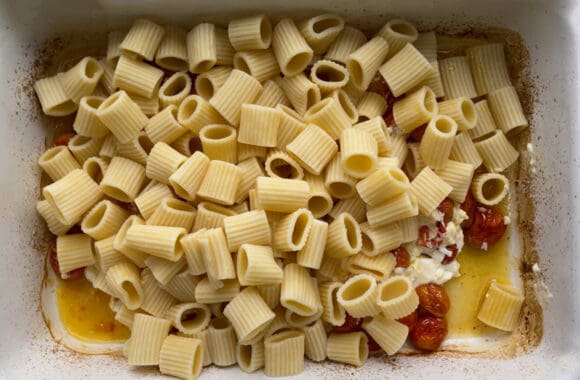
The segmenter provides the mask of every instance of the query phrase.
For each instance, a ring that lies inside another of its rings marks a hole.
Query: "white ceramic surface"
[[[580,379],[580,269],[579,239],[580,215],[580,149],[577,145],[580,138],[580,4],[575,0],[537,1],[386,0],[378,1],[316,0],[270,1],[200,0],[116,0],[86,1],[0,0],[0,197],[0,368],[0,379],[43,378],[54,379],[155,377],[155,373],[132,369],[124,364],[124,360],[107,356],[78,356],[55,344],[48,333],[39,309],[39,293],[42,276],[42,261],[35,246],[40,221],[34,210],[38,192],[38,170],[36,160],[50,131],[40,125],[29,95],[31,69],[39,43],[58,33],[103,31],[126,25],[137,16],[152,15],[163,21],[189,26],[202,19],[221,20],[223,14],[265,12],[269,14],[303,16],[329,11],[344,15],[349,21],[369,29],[378,26],[391,16],[401,16],[426,26],[476,23],[510,28],[522,34],[531,54],[531,70],[540,91],[536,100],[532,138],[535,149],[539,175],[534,184],[536,200],[537,247],[541,258],[540,265],[547,284],[554,296],[544,308],[544,337],[540,346],[531,353],[508,360],[489,360],[476,358],[420,357],[398,357],[392,360],[374,359],[358,370],[328,363],[321,365],[307,365],[307,371],[297,378],[352,379],[409,378],[417,379],[460,378],[537,378]],[[204,370],[203,379],[218,379],[227,376],[238,379],[255,378],[263,375],[250,376],[233,368],[225,369]]]

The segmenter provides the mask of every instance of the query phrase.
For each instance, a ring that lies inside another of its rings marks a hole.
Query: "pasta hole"
[[[196,377],[201,371],[203,362],[202,357],[203,350],[202,346],[198,344],[195,348],[193,364],[192,365],[192,374]]]
[[[106,203],[100,203],[96,208],[92,210],[82,223],[85,229],[92,229],[96,227],[102,220],[105,214],[108,207]]]
[[[216,318],[212,320],[211,321],[210,323],[213,328],[217,330],[223,330],[228,328],[231,326],[229,322],[226,319],[222,318]]]
[[[101,184],[103,192],[110,197],[120,201],[123,202],[131,202],[132,200],[130,196],[127,193],[120,189],[115,186]]]
[[[422,102],[424,106],[426,111],[430,113],[436,113],[436,109],[437,105],[436,98],[434,93],[431,89],[427,88],[424,93],[423,102]]]
[[[278,343],[287,339],[291,339],[297,337],[301,335],[301,332],[294,330],[286,330],[273,335],[267,338],[270,343]]]
[[[270,45],[272,36],[271,37],[272,31],[272,27],[270,22],[268,18],[264,17],[261,19],[260,26],[260,36],[261,40],[264,45]]]
[[[360,244],[359,237],[357,233],[358,232],[357,225],[356,221],[355,221],[350,217],[345,217],[344,220],[344,224],[349,245],[352,249],[356,249]]]
[[[166,198],[164,201],[165,205],[169,208],[174,210],[186,212],[190,212],[194,210],[193,206],[192,206],[187,203],[171,198]]]
[[[329,65],[321,65],[316,68],[315,75],[318,78],[323,81],[330,82],[340,82],[346,79],[345,73]]]
[[[364,362],[366,359],[368,355],[368,339],[366,335],[364,334],[360,334],[359,345],[358,347],[359,359],[360,362]]]
[[[370,253],[374,251],[375,249],[374,243],[372,240],[366,233],[362,232],[361,234],[362,242],[362,251],[365,253]]]
[[[364,278],[359,278],[351,282],[348,286],[343,289],[342,294],[342,299],[346,301],[350,301],[359,298],[363,296],[371,289],[372,285],[372,281],[368,278],[362,277]]]
[[[313,32],[319,34],[328,30],[329,29],[338,27],[342,24],[341,23],[339,19],[335,17],[327,17],[329,18],[324,18],[317,21],[313,23],[312,28]]]
[[[388,172],[392,179],[403,184],[407,184],[409,183],[409,179],[408,178],[403,171],[397,168],[389,168]]]
[[[244,368],[248,368],[250,366],[252,355],[252,346],[250,345],[240,345],[239,348],[239,353],[240,367]]]
[[[173,57],[164,57],[157,60],[158,65],[164,68],[166,68],[174,71],[178,71],[187,70],[187,61],[184,60],[179,58]]]
[[[197,64],[193,69],[192,71],[195,72],[204,72],[208,71],[215,65],[215,61],[213,60],[204,60],[197,63]]]
[[[133,304],[138,302],[140,298],[140,296],[134,284],[129,281],[123,281],[121,285],[121,286],[127,297],[127,299],[129,304]]]
[[[491,178],[483,183],[482,188],[482,194],[484,199],[491,200],[501,196],[505,190],[505,183],[502,179],[498,178]]]
[[[461,111],[467,121],[469,125],[474,125],[476,121],[476,114],[473,103],[471,101],[465,100],[461,103]]]
[[[435,124],[434,126],[436,130],[443,134],[450,134],[455,132],[456,128],[454,128],[454,122],[451,118],[445,117],[440,117],[435,120]]]
[[[290,179],[295,179],[299,177],[299,171],[292,165],[283,159],[279,158],[275,158],[270,162],[270,166],[272,173],[281,178]]]
[[[84,99],[88,107],[89,106],[91,108],[96,109],[102,104],[104,100],[102,98],[96,97],[89,97]]]
[[[359,115],[358,119],[358,123],[364,122],[369,120],[369,118],[367,116],[363,115]]]
[[[306,108],[308,109],[310,108],[317,103],[319,99],[318,98],[316,90],[313,88],[309,88],[307,91],[307,101]]]
[[[393,281],[382,286],[379,297],[380,301],[385,302],[403,296],[409,289],[408,283],[404,281]]]
[[[341,182],[334,182],[329,184],[329,191],[334,197],[342,199],[350,197],[354,192],[354,187],[351,185],[347,183]]]
[[[204,321],[207,317],[207,312],[200,308],[193,308],[184,311],[181,315],[180,322],[183,327],[188,330],[192,330],[202,325]]]
[[[91,141],[91,138],[79,135],[75,135],[69,142],[69,147],[72,148],[81,147]]]
[[[228,138],[232,136],[234,132],[230,128],[223,126],[208,126],[204,127],[200,133],[202,137],[211,140],[220,140]]]
[[[332,303],[332,307],[334,319],[338,321],[342,320],[343,315],[342,311],[342,307],[338,301],[337,297],[337,293],[340,287],[336,287],[332,290],[331,295]]]
[[[182,75],[174,76],[170,82],[166,82],[163,91],[163,95],[170,97],[174,96],[179,94],[185,90],[187,85],[187,81],[185,77],[186,73]]]
[[[198,107],[198,100],[193,97],[189,97],[180,105],[178,115],[178,120],[182,121],[188,119],[194,114]]]
[[[349,71],[354,84],[357,86],[361,87],[362,86],[363,78],[363,70],[361,66],[358,62],[351,60],[347,62],[348,70]]]
[[[317,311],[312,308],[306,305],[296,301],[292,300],[288,300],[289,301],[286,301],[287,305],[287,309],[295,309],[306,315],[311,315],[315,313]]]
[[[90,159],[86,161],[83,167],[83,168],[87,173],[96,183],[100,183],[103,178],[104,174],[101,167],[98,162]]]
[[[361,173],[366,173],[373,169],[373,160],[369,156],[362,154],[355,154],[348,157],[345,161],[345,166],[349,169],[354,172]]]
[[[243,71],[248,74],[250,75],[252,74],[249,66],[245,59],[241,56],[237,54],[234,58],[234,67],[239,70]]]
[[[242,247],[239,252],[238,261],[238,268],[237,266],[238,276],[241,283],[246,283],[246,275],[248,268],[248,260],[247,253],[244,247]]]
[[[92,59],[88,59],[84,69],[84,74],[86,78],[91,79],[92,79],[101,72],[102,69],[100,65],[96,60]]]
[[[356,113],[357,113],[356,109],[344,91],[338,91],[337,94],[337,98],[339,103],[341,107],[345,112],[349,118],[349,119],[354,120],[356,119]]]
[[[332,98],[326,98],[308,108],[308,110],[305,115],[306,120],[307,119],[314,116],[325,108],[332,100]]]
[[[206,211],[226,216],[232,216],[237,214],[234,211],[209,202],[203,202],[198,205],[198,209],[203,209]]]
[[[209,78],[205,77],[198,77],[195,84],[196,90],[199,95],[206,99],[208,99],[212,97],[214,93],[215,90],[213,84]]]
[[[296,73],[303,70],[308,64],[312,58],[311,54],[307,52],[297,54],[290,59],[286,66],[286,70],[290,73]]]
[[[125,93],[119,91],[111,95],[106,99],[103,101],[99,107],[99,110],[104,110],[111,107],[118,101],[120,101],[120,97]]]
[[[48,150],[44,153],[41,156],[39,161],[41,162],[45,162],[49,161],[58,155],[62,152],[67,149],[65,146],[58,146]]]
[[[303,213],[297,216],[292,233],[292,241],[293,245],[297,245],[297,246],[302,244],[306,233],[308,224],[310,221],[309,215],[307,213]]]
[[[308,201],[308,208],[315,216],[319,215],[323,215],[328,212],[328,211],[332,206],[332,202],[328,199],[323,196],[319,195],[313,195]]]
[[[411,37],[415,37],[418,33],[415,27],[409,23],[401,20],[400,21],[396,21],[391,23],[390,28],[393,32],[401,35]]]
[[[154,144],[151,141],[146,135],[140,135],[138,138],[138,142],[142,149],[148,154],[149,154],[152,149]]]

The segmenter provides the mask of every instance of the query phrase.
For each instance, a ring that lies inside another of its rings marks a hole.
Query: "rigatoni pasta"
[[[293,76],[303,71],[310,62],[313,56],[313,51],[308,44],[292,20],[284,17],[274,28],[272,38],[272,46],[274,54],[282,72],[287,76]]]
[[[238,51],[261,50],[269,48],[272,40],[272,26],[268,17],[264,15],[258,15],[231,20],[228,25],[228,34],[230,42],[234,48]]]
[[[176,71],[186,71],[188,68],[187,54],[186,37],[186,31],[180,28],[171,26],[166,26],[164,36],[159,45],[155,54],[155,63],[159,66],[167,70]]]

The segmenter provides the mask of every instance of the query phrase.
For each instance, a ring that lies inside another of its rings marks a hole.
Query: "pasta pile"
[[[481,204],[498,205],[510,189],[503,171],[519,158],[506,136],[528,127],[516,91],[510,83],[502,44],[476,45],[467,49],[466,56],[438,60],[435,33],[420,33],[407,21],[392,19],[370,39],[336,15],[324,14],[297,23],[285,17],[273,27],[268,17],[261,15],[233,20],[224,28],[205,22],[188,31],[139,19],[127,33],[111,31],[105,59],[85,57],[67,71],[36,82],[34,86],[45,114],[57,117],[77,113],[73,125],[76,134],[67,145],[50,148],[39,158],[39,165],[53,182],[44,187],[37,209],[57,239],[57,261],[64,279],[70,271],[85,267],[85,275],[95,288],[111,295],[116,318],[132,330],[124,351],[130,366],[158,365],[162,373],[188,379],[197,378],[203,366],[238,366],[248,373],[263,368],[266,376],[288,376],[303,371],[305,357],[316,362],[327,359],[359,366],[367,360],[369,336],[390,356],[404,345],[410,329],[398,320],[416,310],[419,300],[409,277],[392,273],[397,263],[390,251],[417,239],[420,218],[434,221],[441,217],[436,208],[447,197],[461,204],[470,189]],[[482,316],[492,323],[501,314],[500,328],[513,329],[523,298],[515,290],[493,285],[489,294],[508,295],[510,300],[488,297]],[[361,331],[341,334],[328,331],[345,323],[346,316],[365,319]],[[377,78],[384,80],[395,101],[368,89]],[[407,136],[420,128],[425,128],[421,142],[407,143]],[[79,223],[83,233],[66,234]]]

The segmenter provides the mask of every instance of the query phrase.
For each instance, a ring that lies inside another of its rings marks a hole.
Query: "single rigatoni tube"
[[[130,202],[134,201],[138,194],[145,179],[145,168],[141,165],[135,162],[122,157],[114,157],[111,161],[100,184],[102,191],[107,195],[122,202]]]
[[[261,83],[251,76],[240,70],[234,69],[220,88],[208,102],[233,126],[238,126],[240,122],[242,104],[251,103],[257,99],[262,89]]]
[[[65,116],[75,112],[78,107],[66,93],[62,85],[61,75],[57,75],[50,77],[41,79],[35,82],[33,87],[41,104],[42,110],[46,115],[55,116]]]
[[[275,318],[275,315],[265,302],[261,297],[258,291],[255,287],[247,287],[228,303],[223,312],[224,316],[229,320],[234,328],[240,344],[248,344],[253,343],[268,326],[271,321]]]
[[[103,73],[103,69],[98,61],[92,57],[85,57],[69,70],[61,74],[60,80],[64,91],[68,98],[74,102],[79,103],[80,99],[85,96],[91,95],[95,89]]]
[[[441,79],[445,93],[445,99],[449,100],[462,97],[471,98],[477,97],[477,93],[471,72],[467,57],[463,56],[457,56],[444,59],[439,61],[439,66],[441,77]]]
[[[195,134],[199,134],[201,129],[207,125],[212,124],[220,124],[225,121],[215,108],[203,98],[197,95],[188,95],[181,103],[178,110],[177,121],[183,126],[187,128]]]
[[[523,294],[518,290],[511,286],[497,283],[496,281],[492,281],[489,286],[481,302],[477,317],[479,320],[488,325],[504,331],[513,331],[517,326],[519,320],[520,312],[525,299]]]
[[[334,258],[343,258],[357,254],[362,249],[362,240],[360,228],[358,223],[353,217],[353,216],[345,212],[339,215],[329,224],[325,252],[326,256]]]
[[[437,41],[435,32],[423,32],[418,34],[417,39],[413,43],[416,49],[420,51],[424,55],[428,61],[432,61],[437,60]]]
[[[134,200],[136,206],[140,213],[143,218],[148,219],[153,213],[162,200],[167,197],[173,197],[172,193],[168,186],[164,184],[156,182],[150,186],[146,187]]]
[[[395,55],[380,67],[379,71],[382,76],[388,85],[394,96],[399,96],[414,88],[427,78],[433,72],[433,68],[427,59],[411,44],[408,44]]]
[[[389,53],[387,58],[391,58],[408,44],[413,44],[418,38],[419,34],[415,26],[406,20],[398,19],[390,19],[377,33],[377,35],[383,37],[389,45]]]
[[[128,309],[123,305],[121,305],[119,309],[115,313],[115,320],[131,329],[133,325],[133,323],[135,312]]]
[[[319,269],[324,255],[328,231],[328,225],[326,222],[318,220],[314,220],[304,247],[297,252],[297,263],[301,266],[306,268]]]
[[[211,284],[209,278],[203,278],[197,285],[195,289],[195,297],[197,302],[205,304],[213,304],[231,301],[240,291],[240,286],[237,280],[227,280],[221,281],[222,287],[220,288],[214,288]]]
[[[320,284],[319,289],[320,296],[323,309],[322,320],[333,326],[340,326],[344,324],[346,316],[346,312],[342,305],[338,302],[337,297],[338,290],[342,286],[342,282],[325,282]]]
[[[274,54],[282,72],[286,76],[293,76],[303,71],[311,61],[313,56],[313,51],[310,47],[307,42],[301,34],[294,22],[288,18],[283,18],[274,28],[272,38],[272,47]]]
[[[96,203],[103,197],[103,193],[100,188],[87,173],[80,169],[74,169],[66,175],[50,185],[45,186],[42,190],[43,195],[53,208],[59,221],[64,224],[74,224],[80,221],[83,215]]]
[[[226,65],[230,66],[233,65],[233,58],[235,51],[229,41],[227,29],[218,27],[215,28],[216,54],[216,65]]]
[[[339,151],[326,167],[325,185],[330,195],[335,198],[342,199],[347,199],[352,197],[356,192],[355,186],[356,180],[345,172],[342,163],[341,154]]]
[[[278,129],[281,121],[281,111],[275,108],[266,107],[252,104],[243,104],[241,107],[241,114],[238,137],[238,142],[251,145],[266,147],[275,147],[277,144]]]
[[[434,116],[438,114],[438,106],[434,92],[429,87],[423,87],[410,94],[403,99],[394,103],[393,108],[393,115],[395,123],[403,132],[408,133],[412,131],[416,128],[426,123]]]
[[[84,267],[92,265],[96,262],[93,250],[93,244],[90,236],[83,234],[74,234],[70,235],[58,236],[56,242],[56,255],[62,278],[65,279],[68,277],[68,272]]]
[[[216,228],[205,231],[200,237],[199,241],[203,254],[205,267],[210,281],[215,282],[223,280],[236,279],[236,274],[232,257],[228,249],[225,235],[222,228]]]
[[[193,133],[193,132],[189,131],[184,134],[176,139],[170,146],[177,151],[182,154],[188,157],[194,153],[198,151],[202,151],[200,138]]]
[[[238,343],[236,347],[236,357],[237,363],[241,370],[247,373],[251,373],[256,371],[264,367],[264,341],[260,341],[252,344],[242,344]]]
[[[244,244],[264,245],[267,246],[271,244],[271,235],[270,226],[265,211],[261,210],[255,210],[224,218],[224,230],[230,252],[236,252]]]
[[[66,146],[56,146],[45,151],[40,157],[38,161],[39,166],[46,172],[53,181],[57,181],[75,169],[80,169],[81,167]]]
[[[455,137],[454,143],[450,154],[449,158],[457,161],[471,164],[474,168],[478,168],[483,162],[483,160],[474,143],[471,139],[469,134],[464,132],[465,133],[458,133]]]
[[[365,363],[368,357],[369,352],[368,350],[367,337],[364,332],[360,332],[342,333],[344,334],[333,333],[328,336],[327,349],[327,355],[330,360],[342,363],[350,364],[359,367]]]
[[[378,154],[378,144],[374,137],[370,134],[362,130],[353,128],[344,129],[340,138],[341,158],[344,171],[349,175],[355,178],[364,178],[375,171]]]
[[[40,215],[45,221],[50,232],[57,236],[64,235],[72,226],[72,224],[68,225],[63,223],[59,221],[56,211],[47,200],[37,201],[36,207],[37,211]]]
[[[170,321],[174,327],[182,333],[191,335],[199,333],[208,327],[211,315],[211,311],[207,305],[196,303],[182,303],[171,307],[165,314],[165,318]]]
[[[121,52],[131,55],[135,55],[148,61],[153,61],[156,52],[165,34],[165,29],[149,20],[145,19],[139,19],[135,21],[120,45]]]
[[[275,107],[282,112],[278,133],[277,148],[284,150],[289,143],[291,142],[305,129],[306,125],[300,115],[290,107],[280,104]]]
[[[281,104],[285,106],[289,106],[290,102],[286,95],[282,89],[276,81],[272,80],[268,80],[263,83],[263,90],[262,92],[255,102],[255,104],[267,107],[277,107],[278,104]]]
[[[320,362],[325,360],[327,356],[326,352],[327,346],[327,336],[324,325],[321,319],[317,319],[313,324],[302,327],[305,335],[305,353],[306,357],[315,362]]]
[[[438,110],[440,115],[445,115],[450,117],[457,123],[458,131],[461,131],[473,129],[477,123],[477,113],[474,104],[470,99],[462,97],[438,103]]]
[[[331,136],[327,134],[324,130],[313,124],[309,124],[286,148],[289,154],[308,172],[315,175],[320,175],[323,170],[336,154],[338,150],[338,146]]]
[[[125,262],[129,262],[129,259],[120,252],[114,249],[114,245],[115,235],[109,237],[95,242],[94,244],[94,248],[99,266],[104,273],[111,267],[119,263]]]
[[[505,56],[503,43],[494,43],[492,44],[478,45],[466,49],[466,54],[472,73],[474,82],[478,95],[485,95],[494,90],[502,88],[507,86],[511,86],[511,82]]]
[[[365,90],[370,83],[389,53],[389,45],[385,39],[379,36],[376,36],[353,52],[348,57],[346,65],[350,73],[351,80],[354,85],[360,89]]]
[[[195,302],[195,287],[200,279],[189,272],[189,270],[185,271],[180,273],[173,277],[168,283],[163,286],[164,291],[165,290],[178,300],[182,302]]]
[[[302,208],[304,209],[299,209],[288,215],[283,217],[280,221],[277,222],[273,233],[273,247],[280,251],[298,251],[304,247],[308,238],[314,217],[309,210]]]
[[[199,137],[201,141],[203,151],[210,160],[219,160],[235,164],[237,161],[237,134],[236,129],[228,125],[222,124],[211,124],[202,128],[199,132]]]
[[[487,173],[475,177],[471,186],[472,193],[476,201],[487,206],[494,206],[499,204],[507,195],[509,191],[509,181],[504,175],[496,173]]]
[[[396,224],[400,227],[402,234],[402,243],[406,243],[416,241],[418,237],[419,225],[419,218],[416,216],[411,217],[399,220]]]
[[[445,96],[445,93],[439,69],[439,65],[437,60],[429,61],[432,69],[430,74],[424,79],[414,88],[407,92],[411,92],[418,88],[425,86],[431,88],[437,97],[437,98],[441,98]]]
[[[489,106],[488,100],[484,99],[474,104],[475,111],[477,115],[477,122],[474,128],[469,130],[468,133],[472,140],[479,139],[488,135],[498,128],[497,127],[493,116]]]
[[[88,158],[97,156],[99,152],[103,142],[103,138],[90,138],[79,135],[75,135],[75,136],[71,138],[67,146],[69,150],[75,158],[80,164],[84,164],[84,163]]]
[[[78,111],[73,124],[73,128],[79,135],[88,137],[97,138],[103,137],[110,133],[110,131],[97,116],[97,108],[101,105],[105,98],[97,96],[85,96],[80,99]]]
[[[159,367],[162,374],[178,377],[184,379],[197,379],[201,372],[203,361],[203,344],[201,340],[187,337],[181,337],[174,335],[169,335],[163,342],[160,350],[159,359]]]
[[[186,36],[186,43],[189,71],[193,73],[202,73],[211,69],[217,63],[217,53],[216,28],[214,24],[206,23],[200,23],[191,29]]]
[[[145,268],[141,274],[141,284],[144,296],[140,308],[144,311],[159,318],[164,318],[168,309],[177,303],[177,300],[167,292],[161,288],[159,283],[153,274],[153,270],[149,268]],[[157,263],[150,266],[157,269],[160,267],[173,265],[176,263],[168,262],[165,260],[154,257],[149,257],[146,261],[147,265],[151,261]]]
[[[164,108],[170,105],[175,105],[177,108],[185,98],[190,94],[192,86],[192,81],[190,76],[185,72],[176,72],[163,82],[159,90],[159,99],[160,107]]]
[[[342,30],[330,45],[324,57],[325,59],[335,61],[343,64],[347,64],[348,56],[367,42],[366,36],[359,30],[350,26],[345,26]]]
[[[201,237],[206,233],[207,229],[202,229],[184,236],[180,239],[180,243],[184,251],[184,255],[188,265],[188,271],[197,276],[204,274],[207,272],[205,264],[203,248],[200,242]]]
[[[331,92],[329,96],[335,99],[349,119],[352,125],[353,124],[359,121],[359,117],[356,106],[348,95],[344,90],[345,89],[340,88],[335,90]]]
[[[351,317],[359,318],[373,316],[379,313],[379,309],[376,305],[376,300],[377,284],[375,278],[367,274],[361,274],[353,276],[342,285],[340,287],[337,293],[337,300]]]
[[[115,239],[113,243],[113,247],[127,257],[136,265],[140,268],[145,268],[145,261],[148,256],[148,254],[140,250],[130,247],[127,243],[126,235],[129,228],[134,225],[138,224],[140,225],[144,225],[145,221],[137,215],[130,215],[121,227],[115,236]]]
[[[319,60],[311,67],[310,77],[311,81],[319,87],[322,93],[328,93],[345,86],[348,82],[350,78],[350,75],[348,71],[344,66],[329,60]]]
[[[310,316],[316,313],[321,306],[320,299],[317,289],[308,272],[308,270],[296,264],[289,264],[284,267],[284,275],[281,288],[280,303],[287,309],[301,316]]]
[[[163,75],[163,71],[155,67],[144,62],[132,59],[125,56],[121,56],[116,67],[113,82],[114,86],[131,93],[140,96],[150,99],[158,93],[159,88]]]
[[[377,170],[381,169],[398,168],[400,167],[399,163],[399,159],[396,157],[385,157],[379,156],[377,159]]]
[[[319,54],[325,53],[330,45],[344,28],[345,22],[343,18],[333,14],[321,14],[299,23],[298,28],[312,49],[314,53]]]
[[[430,218],[439,205],[452,191],[452,187],[444,181],[428,167],[426,167],[417,175],[411,183],[410,192],[415,198],[417,201],[420,213]]]
[[[357,104],[358,120],[362,122],[378,117],[383,115],[387,109],[387,105],[386,101],[383,97],[376,93],[372,92],[365,92],[365,93]]]
[[[228,208],[209,202],[200,202],[197,208],[197,212],[194,224],[193,231],[197,231],[204,228],[214,228],[223,227],[223,222],[224,218],[237,214],[236,212]]]
[[[371,206],[375,206],[381,204],[394,197],[408,190],[410,186],[409,180],[405,173],[400,168],[389,168],[387,169],[381,169],[377,170],[367,177],[357,183],[356,188],[359,195],[364,202]]]
[[[197,76],[195,82],[195,89],[197,94],[207,101],[221,88],[232,71],[232,67],[224,66],[218,66],[211,69]]]
[[[306,172],[305,180],[309,183],[310,191],[308,202],[308,208],[312,213],[315,218],[320,218],[329,213],[333,206],[333,202],[332,198],[326,189],[324,182],[324,178],[321,176],[316,176]]]
[[[126,143],[120,143],[116,138],[116,155],[122,157],[126,158],[146,166],[148,156],[153,146],[153,145],[145,133],[141,132],[137,137],[133,139]]]
[[[336,219],[340,214],[345,213],[350,214],[359,224],[365,220],[366,206],[363,200],[356,193],[352,197],[338,201],[331,210],[329,214],[332,218]]]
[[[361,250],[364,255],[371,257],[386,253],[400,246],[403,242],[403,236],[402,231],[399,225],[395,223],[379,227],[374,227],[366,222],[360,224],[362,242],[362,246]]]
[[[187,51],[186,40],[186,31],[180,28],[171,26],[165,26],[165,34],[159,46],[155,55],[155,63],[159,66],[167,70],[176,71],[187,71],[188,69]]]
[[[108,97],[97,109],[97,116],[103,123],[113,134],[117,138],[120,143],[126,143],[138,137],[141,130],[146,126],[148,119],[135,102],[129,97],[125,91],[121,90]]]
[[[164,341],[169,334],[171,324],[168,320],[151,316],[141,313],[135,313],[131,336],[128,345],[127,362],[131,365],[138,365],[142,366],[149,365],[159,365],[160,354]]]
[[[405,325],[395,320],[388,319],[381,315],[378,315],[371,320],[363,322],[363,328],[379,345],[388,355],[394,355],[402,347],[406,340],[410,329]]]
[[[269,79],[271,79],[279,75],[280,69],[273,53],[270,49],[266,50],[240,51],[234,55],[233,60],[234,68],[243,71],[252,76],[260,82],[264,82]]]
[[[113,291],[114,295],[121,300],[126,307],[130,310],[136,310],[141,306],[144,297],[144,293],[141,285],[139,268],[137,268],[134,264],[126,262],[122,262],[114,265],[107,270],[106,275],[106,281]]]
[[[178,108],[174,105],[169,105],[160,112],[150,118],[145,128],[145,132],[152,143],[155,144],[159,142],[170,144],[183,134],[187,132],[187,129],[178,123],[177,118]]]
[[[331,97],[322,100],[311,107],[304,115],[304,120],[308,123],[313,124],[317,126],[329,135],[332,139],[336,139],[340,138],[343,131],[350,128],[352,124],[349,117],[342,108],[338,101]]]
[[[380,284],[379,284],[377,296],[377,305],[381,310],[384,317],[388,319],[397,319],[402,318],[412,313],[419,306],[419,298],[410,279],[404,276],[392,276]],[[395,258],[392,254],[391,257]]]
[[[109,32],[107,36],[107,42],[106,61],[111,67],[115,67],[118,60],[121,54],[120,46],[125,37],[126,33],[125,31],[118,30],[114,30]]]
[[[129,215],[124,209],[108,200],[103,200],[95,205],[85,216],[82,221],[81,226],[82,231],[96,240],[104,239],[114,235],[119,229]]]
[[[210,350],[210,354],[213,362],[216,366],[229,366],[236,363],[236,359],[235,350],[237,342],[235,332],[230,322],[225,319],[214,319],[210,324],[208,331],[207,342]]]
[[[429,122],[419,147],[419,152],[426,165],[434,169],[440,169],[445,167],[448,161],[455,139],[458,127],[456,122],[450,117],[442,115],[437,115]]]
[[[288,212],[292,212],[298,209],[307,207],[307,205],[310,187],[306,181],[277,178],[263,177],[258,177],[256,184],[256,194],[259,205],[265,210],[269,211]]]
[[[262,14],[253,16],[231,20],[228,26],[228,34],[230,42],[235,50],[240,51],[258,50],[269,49],[272,39],[272,26],[268,17]]]
[[[187,157],[181,154],[172,148],[168,144],[160,142],[153,146],[147,160],[146,169],[146,174],[148,178],[152,179],[165,184],[169,184],[169,179],[172,174],[176,172],[179,168],[187,159]]]
[[[378,281],[383,281],[387,279],[396,265],[396,260],[393,254],[389,252],[374,256],[361,255],[361,254],[350,257],[346,260],[345,269],[352,274],[367,274],[372,276]]]
[[[304,178],[304,171],[300,165],[290,156],[282,150],[273,149],[269,152],[264,165],[267,176],[290,179],[296,179],[300,180]]]
[[[501,130],[496,130],[491,136],[474,144],[477,151],[481,156],[486,167],[491,172],[502,172],[513,164],[518,158],[519,154],[509,141]]]
[[[250,190],[255,188],[256,182],[257,177],[265,175],[264,169],[260,161],[256,157],[252,157],[238,163],[237,165],[242,171],[240,183],[237,190],[236,195],[236,204],[237,202],[241,208],[245,204],[245,200],[248,198]]]
[[[187,200],[191,201],[195,200],[197,192],[199,189],[209,166],[210,160],[204,153],[197,151],[186,160],[169,178],[169,182],[172,187],[178,196]]]
[[[321,100],[321,93],[319,87],[314,83],[308,79],[304,73],[299,73],[293,76],[287,76],[280,80],[279,83],[290,103],[299,115],[304,115],[306,111]]]
[[[150,218],[147,219],[147,224],[151,225],[181,227],[188,231],[192,228],[196,212],[195,208],[191,205],[183,201],[168,196],[167,198],[163,199],[153,213]]]
[[[267,376],[277,377],[295,375],[301,373],[304,368],[304,333],[298,330],[286,330],[267,337],[264,341],[265,353],[265,367],[264,371]]]
[[[452,160],[449,160],[444,168],[436,170],[436,174],[454,189],[452,191],[449,195],[449,198],[457,202],[462,203],[465,199],[470,188],[474,173],[474,167],[470,164]]]
[[[110,160],[111,158],[117,154],[117,140],[113,134],[109,134],[104,138],[103,143],[99,152],[99,157]]]
[[[126,243],[129,247],[149,254],[158,257],[175,262],[180,259],[183,254],[183,249],[178,241],[186,234],[186,230],[180,227],[157,226],[134,224],[127,230],[125,238]]]
[[[371,206],[367,207],[367,218],[370,225],[374,227],[386,225],[402,219],[418,215],[418,203],[414,195],[407,193],[402,193],[402,194],[391,199],[383,204],[376,206]]]
[[[493,118],[497,123],[498,127],[506,134],[514,135],[518,133],[529,125],[524,114],[521,103],[516,90],[513,86],[509,86],[490,91],[487,98]]]
[[[209,164],[206,174],[197,193],[200,198],[224,205],[234,205],[236,193],[241,179],[242,170],[235,165],[224,161],[212,160]]]
[[[275,262],[272,249],[268,246],[262,246],[244,243],[239,248],[237,258],[237,275],[241,285],[243,286],[266,285],[274,285],[282,282],[283,274],[282,270]]]
[[[147,270],[142,272],[142,282],[145,274],[150,272],[152,277],[155,279],[154,283],[158,286],[164,286],[174,277],[179,273],[186,269],[187,265],[186,259],[182,257],[178,261],[174,262],[150,255],[145,261],[145,263],[148,268]],[[152,314],[156,315],[154,312],[148,311]],[[165,298],[167,298],[166,294]]]

